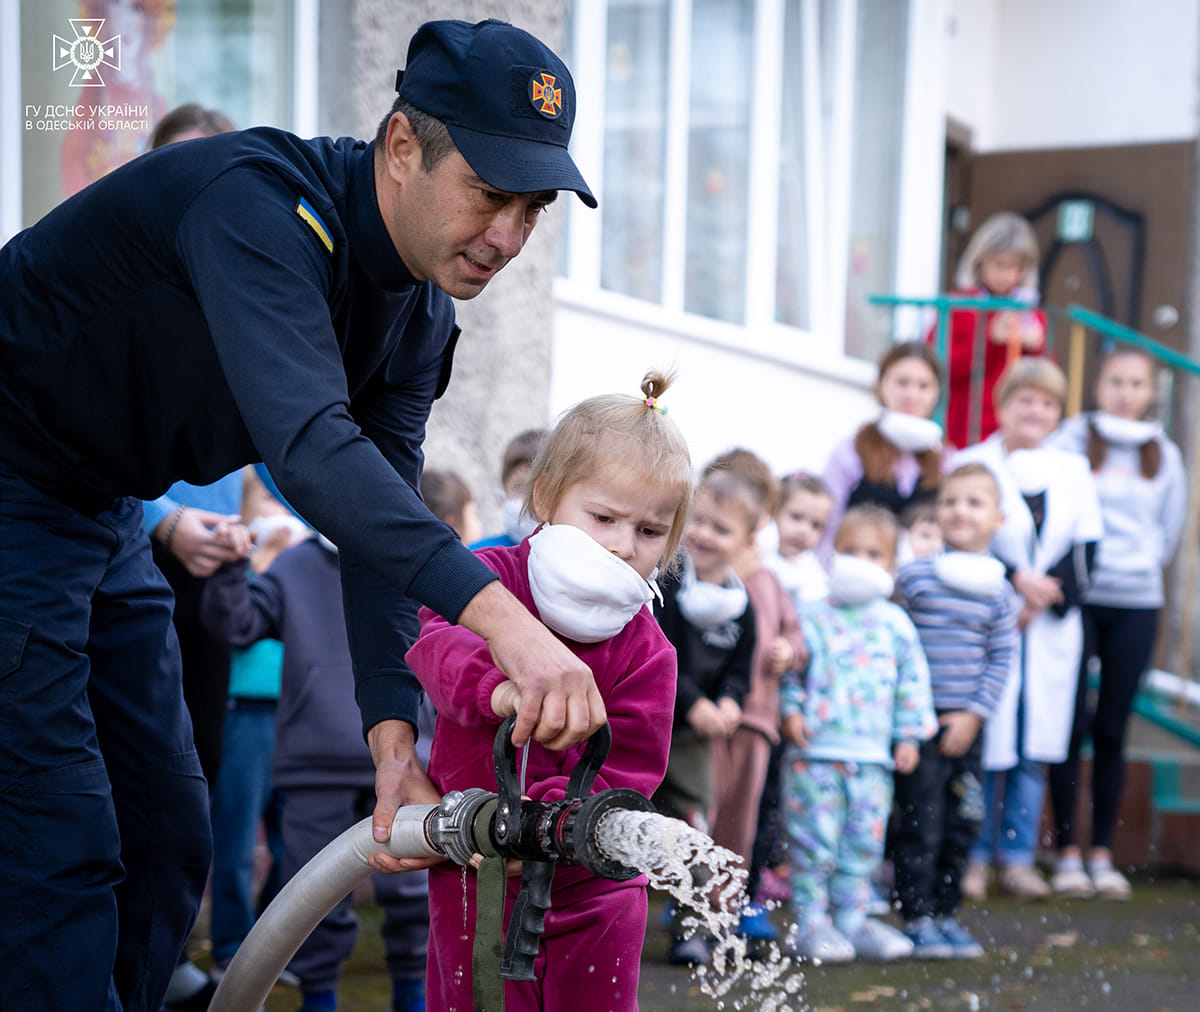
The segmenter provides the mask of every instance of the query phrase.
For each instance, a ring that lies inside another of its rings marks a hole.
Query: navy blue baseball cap
[[[513,193],[529,193],[547,190],[574,190],[590,208],[598,204],[567,151],[576,109],[574,84],[564,63],[545,45],[522,29],[492,18],[476,24],[454,20],[431,21],[421,26],[410,42],[405,69],[397,74],[397,93],[412,105],[443,122],[460,153],[478,176],[494,188]]]

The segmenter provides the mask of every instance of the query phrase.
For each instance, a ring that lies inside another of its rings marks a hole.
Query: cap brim
[[[499,190],[511,193],[531,193],[549,190],[573,190],[588,207],[597,208],[597,201],[565,148],[559,145],[484,133],[446,123],[447,128],[460,153],[479,177]]]

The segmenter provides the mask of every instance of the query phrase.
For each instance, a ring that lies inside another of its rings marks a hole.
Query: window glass
[[[601,287],[655,303],[662,297],[667,80],[668,70],[668,3],[664,0],[643,2],[610,4],[607,23],[606,114],[604,141],[604,193],[599,205],[602,217]]]
[[[856,35],[855,78],[846,304],[845,351],[847,356],[875,360],[889,341],[887,314],[872,313],[865,300],[869,294],[892,291],[895,285],[897,232],[899,220],[901,147],[903,126],[908,0],[858,0]]]
[[[225,112],[238,126],[268,124],[286,127],[291,123],[292,0],[39,0],[23,0],[20,11],[22,103],[25,107],[21,141],[23,222],[30,225],[63,199],[144,151],[155,122],[174,106],[190,101]]]
[[[744,315],[753,29],[753,4],[718,0],[695,0],[692,9],[691,79],[689,110],[687,218],[686,222],[684,308],[689,312],[731,322],[742,322]]]
[[[804,50],[800,9],[802,0],[788,0],[785,11],[783,50],[783,89],[781,97],[779,201],[777,246],[776,297],[776,318],[779,322],[802,328],[810,326],[808,244],[807,175],[805,168],[805,119],[807,98],[804,87]]]

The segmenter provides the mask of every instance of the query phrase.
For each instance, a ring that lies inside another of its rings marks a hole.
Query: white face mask
[[[828,595],[828,577],[815,552],[810,549],[799,554],[794,561],[790,561],[777,554],[764,556],[764,562],[792,598],[808,603],[822,599]]]
[[[932,420],[883,408],[881,415],[876,424],[881,434],[892,444],[905,452],[918,453],[933,449],[941,445],[943,437],[942,427]]]
[[[829,575],[829,592],[830,602],[835,605],[860,605],[876,600],[890,597],[894,589],[894,580],[890,573],[877,564],[856,556],[834,554]]]
[[[1097,410],[1091,417],[1091,421],[1100,435],[1105,441],[1116,445],[1138,447],[1157,438],[1162,432],[1161,422],[1153,420],[1142,420],[1126,419]]]
[[[506,497],[501,500],[501,508],[504,531],[514,544],[520,543],[537,529],[538,523],[537,519],[524,510],[524,499],[520,497]]]
[[[1005,566],[1000,560],[990,555],[956,551],[950,551],[936,557],[933,563],[936,574],[950,588],[966,595],[977,597],[990,597],[1000,592],[1005,582]]]
[[[545,524],[529,541],[528,573],[532,595],[542,621],[552,630],[569,639],[585,643],[601,642],[616,636],[651,599],[651,585],[630,566],[578,528],[564,524]]]
[[[691,560],[685,554],[683,576],[676,599],[684,618],[693,626],[702,630],[714,629],[740,617],[745,611],[748,599],[744,585],[731,570],[726,585],[721,585],[698,580]]]
[[[1006,459],[1006,467],[1022,495],[1034,495],[1044,492],[1048,487],[1053,477],[1054,463],[1051,455],[1041,448],[1034,449],[1019,449],[1009,453]]]

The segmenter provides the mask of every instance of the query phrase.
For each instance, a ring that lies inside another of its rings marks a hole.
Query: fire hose
[[[498,792],[474,788],[447,792],[439,804],[402,806],[397,812],[387,844],[373,841],[371,818],[364,819],[329,843],[285,885],[252,928],[228,967],[209,1006],[210,1012],[257,1012],[283,969],[317,924],[345,896],[374,873],[367,858],[381,850],[397,858],[441,856],[465,867],[475,855],[483,855],[477,887],[478,926],[474,961],[477,1012],[499,1012],[502,1008],[502,980],[534,980],[533,968],[551,896],[551,883],[556,864],[579,865],[599,876],[619,881],[639,874],[605,853],[597,829],[605,815],[614,810],[654,811],[648,799],[632,789],[610,789],[591,794],[593,783],[611,745],[611,730],[605,724],[589,740],[570,778],[564,799],[552,802],[523,800],[511,735],[516,717],[509,717],[500,727],[493,746]],[[521,888],[501,947],[498,931],[504,903],[504,859],[523,861]],[[494,950],[501,949],[497,968]]]

